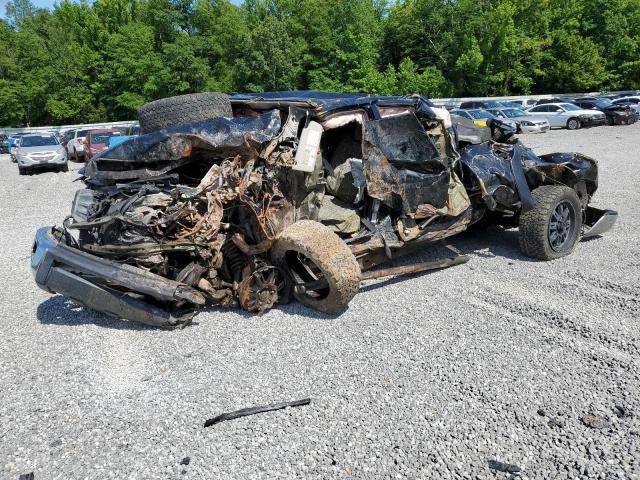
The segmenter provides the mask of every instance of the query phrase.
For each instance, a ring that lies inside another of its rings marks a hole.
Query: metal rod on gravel
[[[310,398],[286,402],[284,402],[263,406],[246,408],[231,412],[224,413],[205,421],[204,427],[208,427],[224,421],[230,420],[250,415],[283,409],[289,407],[293,407],[302,406],[310,404],[311,400]]]
[[[363,272],[361,278],[363,281],[381,278],[385,277],[409,275],[426,271],[446,268],[458,265],[463,264],[469,261],[470,257],[465,255],[461,255],[454,258],[438,261],[420,263],[415,265],[395,267],[372,271]]]

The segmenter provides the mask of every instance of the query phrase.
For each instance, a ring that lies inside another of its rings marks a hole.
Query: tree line
[[[12,0],[7,3],[6,20],[0,20],[0,126],[26,126],[131,119],[140,105],[161,97],[201,91],[256,91],[306,89],[391,94],[419,93],[431,97],[503,95],[640,88],[640,0],[346,0],[244,0],[240,6],[225,0],[131,0],[59,1],[52,10],[36,9],[29,0]]]

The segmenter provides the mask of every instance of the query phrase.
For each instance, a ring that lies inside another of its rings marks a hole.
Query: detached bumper
[[[69,246],[60,241],[60,232],[51,227],[44,227],[37,231],[32,251],[31,266],[37,285],[45,291],[62,294],[89,308],[103,312],[109,315],[154,326],[171,328],[184,326],[189,323],[195,312],[195,306],[205,304],[205,298],[200,292],[187,285],[167,279],[132,266],[117,263],[91,255]]]
[[[584,229],[582,238],[590,238],[599,236],[611,230],[618,218],[618,212],[611,210],[602,210],[591,206],[587,206],[586,211],[586,217],[584,221]]]

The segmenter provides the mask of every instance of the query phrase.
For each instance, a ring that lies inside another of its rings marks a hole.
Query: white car
[[[66,148],[67,153],[70,160],[78,162],[85,161],[87,153],[86,146],[84,142],[86,136],[90,130],[86,129],[87,130],[76,130],[72,139],[67,143]]]
[[[599,111],[581,109],[581,108],[573,104],[567,103],[544,103],[546,104],[537,105],[526,110],[529,114],[541,119],[547,119],[551,128],[566,128],[570,130],[575,130],[587,126],[606,125],[606,118],[605,114]]]
[[[627,97],[623,97],[612,101],[613,104],[622,105],[628,105],[633,110],[637,113],[640,113],[640,96],[631,96]]]

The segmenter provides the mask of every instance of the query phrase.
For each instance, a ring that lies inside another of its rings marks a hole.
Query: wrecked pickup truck
[[[569,254],[581,237],[600,235],[612,226],[618,214],[590,206],[598,182],[597,161],[578,153],[560,153],[538,156],[515,139],[512,128],[496,120],[483,129],[460,121],[453,126],[450,115],[420,96],[390,97],[308,91],[226,95],[211,93],[195,94],[154,101],[139,110],[143,134],[106,150],[88,162],[83,179],[87,187],[77,192],[69,216],[60,227],[41,228],[37,233],[31,261],[37,284],[47,291],[63,294],[78,303],[117,317],[168,328],[187,325],[198,307],[209,304],[260,313],[292,297],[306,306],[326,312],[341,312],[358,291],[362,280],[453,266],[469,259],[464,255],[407,267],[374,269],[385,262],[462,232],[474,224],[494,223],[519,227],[521,252],[536,259],[551,260]]]

